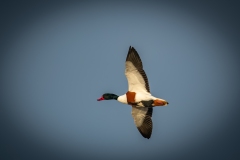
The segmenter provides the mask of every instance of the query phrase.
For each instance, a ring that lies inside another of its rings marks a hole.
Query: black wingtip
[[[135,48],[131,46],[129,48],[129,52],[133,49]]]
[[[151,137],[152,131],[151,131],[147,133],[145,133],[145,132],[140,129],[142,128],[138,128],[139,131],[144,138],[150,139]]]
[[[140,57],[134,47],[130,46],[129,49],[128,54],[126,60],[126,61],[130,58],[133,62],[136,58],[139,62],[140,60],[140,63],[142,63]]]
[[[149,139],[151,138],[151,134],[150,136],[145,136],[147,135],[143,136],[144,138]]]

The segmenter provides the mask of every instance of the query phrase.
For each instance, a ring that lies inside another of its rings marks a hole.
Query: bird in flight
[[[143,137],[148,139],[151,137],[153,125],[152,120],[153,107],[158,106],[167,106],[168,102],[167,101],[163,99],[157,98],[151,95],[147,76],[143,68],[142,62],[139,55],[136,50],[132,47],[130,45],[129,49],[125,64],[125,73],[128,83],[128,90],[125,94],[120,96],[110,93],[106,93],[102,95],[98,100],[97,98],[98,101],[107,100],[116,100],[122,103],[127,104],[132,106],[132,113],[131,113],[134,120],[134,122],[137,128]]]

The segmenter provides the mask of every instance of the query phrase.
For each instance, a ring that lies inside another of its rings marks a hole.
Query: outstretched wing
[[[153,108],[144,108],[132,106],[132,116],[134,120],[134,122],[139,131],[144,138],[148,138],[148,140],[151,136],[152,130],[153,125],[151,117],[152,117]]]
[[[134,92],[150,92],[149,84],[148,83],[148,79],[146,74],[143,68],[142,62],[137,52],[134,48],[130,46],[126,60],[125,65],[125,74],[128,81],[129,89],[127,90]]]

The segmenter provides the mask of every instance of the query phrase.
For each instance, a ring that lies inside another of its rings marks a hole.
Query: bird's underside
[[[141,107],[141,105],[148,108],[155,107],[153,106],[154,102],[153,100],[148,100],[150,101],[142,101],[138,102],[137,106],[138,105],[140,105]]]

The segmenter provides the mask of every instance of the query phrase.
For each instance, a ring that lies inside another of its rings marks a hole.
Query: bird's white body
[[[135,97],[135,101],[137,102],[146,101],[159,99],[162,100],[164,99],[157,98],[151,95],[150,93],[146,92],[139,92],[141,93],[137,93]],[[127,104],[128,104],[127,99],[127,95],[125,94],[120,96],[119,96],[117,100],[122,103]],[[136,107],[144,107],[140,102]]]

